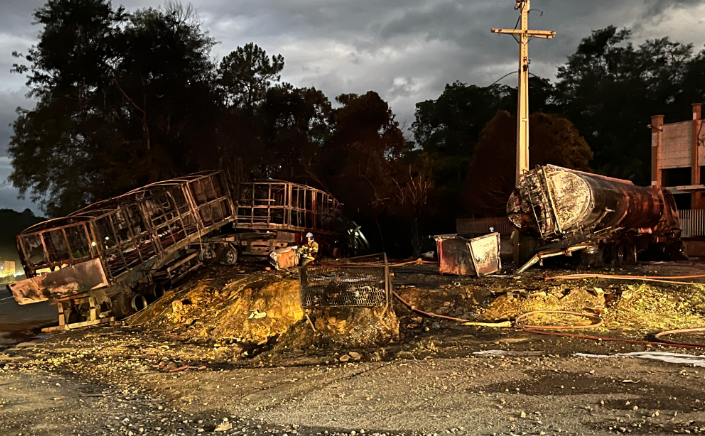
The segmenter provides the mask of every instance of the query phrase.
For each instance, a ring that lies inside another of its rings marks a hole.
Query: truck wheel
[[[147,308],[149,304],[148,304],[147,300],[143,295],[139,294],[136,294],[132,297],[131,302],[131,307],[137,312]]]
[[[153,291],[153,295],[155,299],[159,299],[160,298],[165,294],[168,289],[168,284],[164,283],[158,283],[154,286]]]
[[[224,265],[231,266],[236,264],[238,257],[238,253],[236,249],[230,246],[226,246],[223,250],[221,258],[221,263]]]
[[[199,253],[198,258],[199,256],[199,260],[203,263],[208,263],[215,259],[216,255],[215,251],[213,249],[209,248],[203,248]]]

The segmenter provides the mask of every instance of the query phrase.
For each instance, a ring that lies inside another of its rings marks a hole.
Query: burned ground
[[[361,432],[423,434],[446,432],[472,434],[577,434],[705,432],[705,368],[625,358],[593,359],[572,356],[577,352],[603,355],[648,350],[698,354],[697,350],[678,350],[621,343],[536,335],[512,329],[481,328],[417,315],[397,302],[398,333],[372,344],[347,345],[321,333],[321,318],[309,321],[296,303],[298,297],[297,274],[262,270],[254,264],[235,268],[214,267],[201,272],[160,299],[149,310],[125,320],[124,325],[70,331],[11,347],[0,353],[1,383],[0,431],[4,434],[189,434],[222,430],[227,434],[324,434]],[[604,328],[581,331],[605,336],[644,339],[665,328],[704,326],[703,288],[696,285],[648,284],[607,280],[547,281],[544,277],[567,272],[535,270],[520,279],[509,277],[465,278],[437,275],[431,265],[394,269],[394,290],[415,307],[443,315],[481,321],[512,319],[519,313],[544,308],[600,313],[605,321]],[[688,274],[701,268],[697,265],[650,264],[620,272],[634,274]],[[531,318],[532,322],[554,323],[574,320],[547,316]],[[504,356],[476,354],[495,350],[512,352]],[[335,325],[350,318],[338,315]]]

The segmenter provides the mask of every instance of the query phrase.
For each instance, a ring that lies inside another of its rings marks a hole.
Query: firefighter
[[[314,261],[318,253],[319,247],[318,243],[314,241],[314,235],[310,232],[306,234],[307,241],[299,248],[300,260],[300,265],[304,266]]]

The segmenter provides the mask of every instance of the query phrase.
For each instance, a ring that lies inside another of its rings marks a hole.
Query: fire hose
[[[596,315],[568,311],[542,310],[523,313],[513,321],[507,321],[492,323],[479,322],[427,312],[419,309],[403,299],[398,293],[392,291],[393,295],[405,306],[412,311],[425,316],[459,322],[463,325],[498,328],[509,328],[513,327],[520,331],[534,334],[601,341],[621,342],[630,344],[692,349],[705,349],[705,344],[676,342],[664,339],[661,337],[679,334],[705,332],[705,328],[683,329],[660,332],[655,337],[657,341],[634,340],[623,338],[617,338],[561,332],[551,331],[549,330],[594,328],[603,325],[603,319]],[[543,313],[552,313],[583,317],[592,320],[593,324],[585,325],[522,325],[520,321],[530,316]]]
[[[672,284],[695,285],[700,284],[705,285],[704,283],[676,281],[679,279],[700,279],[705,278],[705,275],[668,276],[639,276],[621,275],[599,274],[594,274],[574,274],[550,277],[546,277],[546,280],[569,280],[593,278],[597,278],[615,280],[635,280],[651,282],[668,283]]]

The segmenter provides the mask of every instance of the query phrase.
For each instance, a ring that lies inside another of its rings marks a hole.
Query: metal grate
[[[388,305],[391,288],[389,268],[385,261],[385,265],[375,266],[358,266],[350,265],[328,266],[306,266],[300,268],[301,298],[302,307],[306,309],[320,307],[383,307]]]

